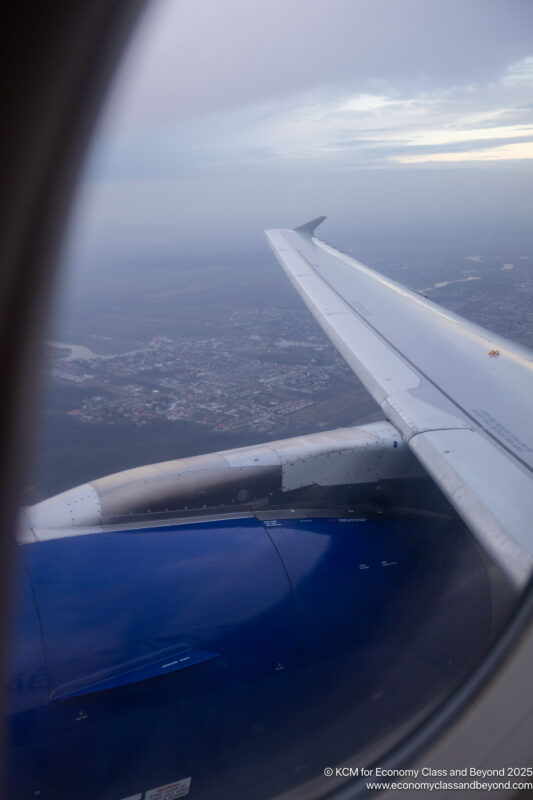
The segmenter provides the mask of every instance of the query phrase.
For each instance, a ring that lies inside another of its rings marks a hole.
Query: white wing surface
[[[464,521],[517,588],[525,584],[533,568],[533,352],[464,319],[343,254],[312,235],[323,216],[294,230],[266,230],[266,237],[281,265],[316,319],[406,441],[417,458],[441,488]]]

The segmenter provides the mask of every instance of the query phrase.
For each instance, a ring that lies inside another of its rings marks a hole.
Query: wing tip
[[[299,233],[303,233],[307,235],[312,236],[315,230],[326,218],[326,216],[320,216],[293,229]]]

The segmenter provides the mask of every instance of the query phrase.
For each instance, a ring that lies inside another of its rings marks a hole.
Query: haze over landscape
[[[63,255],[63,280],[49,337],[47,374],[40,437],[26,500],[30,503],[80,482],[131,466],[376,419],[376,405],[334,351],[289,284],[261,236],[266,227],[291,227],[321,214],[329,216],[317,235],[443,305],[533,348],[533,238],[531,234],[533,145],[533,5],[520,0],[429,3],[418,0],[335,0],[331,3],[274,0],[270,3],[155,0],[141,22],[106,104],[80,186]]]

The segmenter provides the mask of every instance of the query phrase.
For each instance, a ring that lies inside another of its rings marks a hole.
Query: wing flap
[[[449,501],[495,562],[502,567],[515,587],[523,587],[531,575],[533,564],[531,550],[531,481],[528,475],[508,458],[501,456],[490,442],[477,432],[463,429],[432,431],[413,437],[409,442],[409,448],[443,491]]]

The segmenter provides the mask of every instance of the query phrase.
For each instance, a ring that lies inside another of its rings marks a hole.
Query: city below
[[[46,348],[45,388],[33,466],[24,501],[32,503],[82,482],[131,467],[382,419],[381,410],[341,358],[274,262],[265,262],[262,248],[247,255],[241,253],[226,265],[221,258],[186,259],[180,264],[152,264],[149,271],[144,262],[92,278],[82,290],[66,299]],[[530,274],[533,252],[508,249],[475,256],[425,249],[393,262],[389,255],[367,259],[369,265],[463,316],[527,346],[533,347],[533,287]]]
[[[140,427],[157,419],[172,421],[184,420],[204,425],[217,432],[253,430],[267,433],[281,426],[289,430],[295,419],[299,424],[313,406],[332,401],[354,403],[354,393],[359,393],[360,385],[344,362],[327,341],[307,311],[292,312],[287,319],[280,310],[234,311],[227,319],[225,335],[178,341],[165,335],[153,337],[144,347],[115,355],[96,355],[87,349],[49,344],[52,380],[81,387],[87,396],[67,412],[84,422],[113,424],[128,422]],[[252,332],[259,326],[272,328],[270,334]]]

